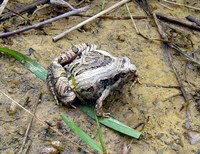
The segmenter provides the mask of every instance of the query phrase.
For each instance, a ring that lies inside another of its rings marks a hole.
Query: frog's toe
[[[106,118],[110,117],[110,113],[106,113],[102,111],[95,111],[97,112],[97,116],[103,117]]]
[[[102,117],[107,118],[111,117],[110,116],[110,113],[104,113],[104,111]]]

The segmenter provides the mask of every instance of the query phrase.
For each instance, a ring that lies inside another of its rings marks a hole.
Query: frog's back
[[[112,84],[114,78],[118,71],[117,66],[119,62],[118,58],[114,57],[108,53],[104,51],[100,50],[92,50],[94,51],[83,52],[81,56],[72,62],[69,67],[69,70],[74,76],[76,87],[77,92],[83,95],[89,99],[94,99],[100,95],[105,88],[105,86],[109,86],[109,84]]]

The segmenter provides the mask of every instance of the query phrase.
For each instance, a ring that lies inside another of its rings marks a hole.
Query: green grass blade
[[[100,126],[99,121],[97,116],[95,116],[96,121],[97,123],[98,133],[99,141],[103,150],[103,154],[104,152],[106,154],[106,152],[107,154],[106,149],[103,142],[103,137],[102,132]]]
[[[2,52],[6,54],[10,55],[16,59],[21,63],[33,73],[38,77],[44,81],[46,81],[47,71],[44,67],[42,67],[39,63],[34,60],[33,60],[30,58],[16,51],[6,48],[0,48],[0,52]]]
[[[64,121],[77,135],[90,146],[96,150],[102,152],[103,152],[103,151],[102,147],[98,144],[97,145],[96,141],[89,137],[91,136],[88,135],[83,131],[75,124],[65,115],[63,114],[61,114],[61,117]]]
[[[47,71],[47,70],[40,65],[40,64],[28,57],[16,51],[5,48],[0,48],[0,52],[3,52],[7,54],[12,56],[22,63],[24,65],[32,72],[38,77],[44,81],[46,81]],[[136,130],[133,129],[118,121],[112,118],[107,118],[105,119],[100,119],[99,122],[104,125],[110,128],[127,135],[136,138],[140,138],[138,137],[142,134]],[[80,106],[80,109],[90,116],[91,118],[95,119],[96,114],[95,113],[90,107],[86,106]]]
[[[110,117],[108,118],[101,118],[100,117],[99,122],[102,124],[119,132],[124,134],[138,139],[140,137],[141,133],[141,132],[138,131],[133,129],[122,123]],[[87,106],[79,105],[79,108],[93,119],[95,119],[95,117],[96,115],[94,110]]]

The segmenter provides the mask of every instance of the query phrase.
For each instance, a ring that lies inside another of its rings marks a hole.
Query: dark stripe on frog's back
[[[95,90],[92,86],[87,88],[88,89],[81,88],[80,91],[77,91],[82,94],[83,99],[88,101],[89,100],[94,100],[99,98],[102,94],[105,89],[110,86],[111,87],[114,83],[118,81],[120,77],[120,74],[118,74],[113,77],[114,78],[104,79],[100,80],[100,81],[97,86],[96,88],[97,88],[95,92]]]
[[[96,89],[93,90],[97,91],[99,86],[96,84],[99,84],[100,82],[100,80],[104,80],[114,78],[118,73],[119,75],[118,69],[119,69],[117,65],[119,65],[121,60],[119,59],[114,59],[113,63],[109,64],[111,65],[107,65],[104,67],[99,67],[99,68],[87,71],[77,76],[75,76],[76,84],[77,84],[77,88],[78,90],[82,88],[85,89],[86,89],[92,86]],[[102,85],[100,83],[100,88]]]
[[[73,68],[71,70],[72,74],[73,72],[75,76],[80,75],[80,74],[89,70],[93,70],[98,68],[103,67],[110,64],[112,60],[112,58],[108,56],[106,56],[96,51],[90,51],[87,55],[83,55],[85,56],[86,63],[81,64],[77,65]],[[76,71],[76,67],[79,68],[83,68],[81,69],[77,72]]]

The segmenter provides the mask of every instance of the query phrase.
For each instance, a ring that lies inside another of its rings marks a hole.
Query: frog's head
[[[125,75],[126,74],[135,74],[136,72],[136,66],[131,63],[129,58],[127,57],[123,57],[121,60],[120,68],[120,72]]]
[[[120,64],[118,70],[119,68],[119,72],[121,79],[122,77],[124,81],[128,81],[130,79],[135,80],[135,79],[137,75],[136,69],[137,70],[135,65],[133,65],[128,57],[124,57],[122,58],[121,59]]]

